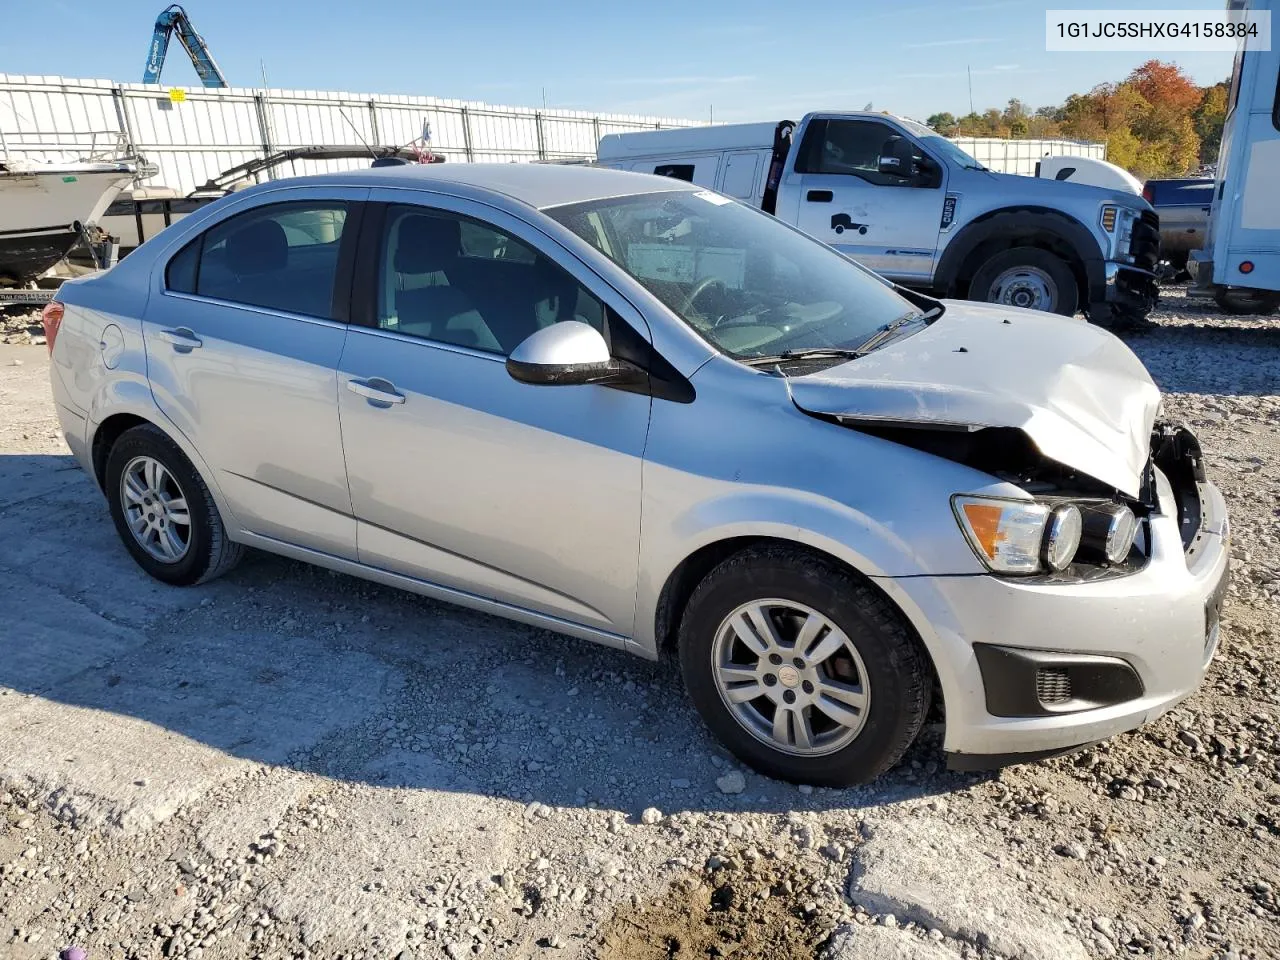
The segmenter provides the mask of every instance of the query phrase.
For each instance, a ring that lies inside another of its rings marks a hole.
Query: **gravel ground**
[[[915,747],[903,767],[869,787],[840,791],[780,785],[743,770],[705,734],[670,667],[259,554],[224,579],[200,589],[168,589],[144,577],[117,542],[100,495],[62,447],[49,397],[47,353],[12,315],[3,321],[0,381],[0,956],[33,960],[81,943],[91,957],[504,957],[593,958],[748,957],[927,960],[1141,956],[1264,960],[1280,956],[1280,761],[1277,599],[1280,594],[1280,319],[1219,317],[1172,291],[1150,330],[1126,337],[1166,392],[1168,410],[1193,425],[1232,510],[1235,569],[1220,652],[1200,693],[1152,726],[1067,758],[976,776],[942,771],[936,730]]]

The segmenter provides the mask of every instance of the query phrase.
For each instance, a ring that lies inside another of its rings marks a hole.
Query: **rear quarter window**
[[[166,288],[174,292],[192,294],[196,293],[197,275],[202,236],[187,245],[169,261],[166,270]]]

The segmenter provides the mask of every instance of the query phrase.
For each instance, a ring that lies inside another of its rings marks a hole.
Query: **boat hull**
[[[0,169],[0,279],[20,283],[33,279],[57,264],[72,249],[79,237],[79,224],[94,223],[121,190],[131,182],[136,168],[129,164],[33,165]]]
[[[16,283],[25,282],[41,275],[65,258],[78,241],[79,235],[73,224],[61,227],[51,227],[43,231],[25,231],[18,234],[0,233],[0,279]]]

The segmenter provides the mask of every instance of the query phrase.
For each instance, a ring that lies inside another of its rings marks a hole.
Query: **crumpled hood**
[[[1139,494],[1160,394],[1141,362],[1123,342],[1104,330],[1084,322],[1041,312],[948,301],[943,316],[926,328],[859,359],[788,381],[794,403],[810,413],[885,424],[1020,428],[1044,455],[1134,497]]]

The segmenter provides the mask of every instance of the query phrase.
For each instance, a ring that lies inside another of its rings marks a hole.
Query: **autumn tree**
[[[950,114],[936,114],[928,121],[935,129],[955,135],[985,137],[1067,138],[1106,142],[1108,159],[1142,177],[1184,174],[1217,157],[1226,111],[1229,86],[1224,83],[1201,89],[1176,65],[1151,59],[1131,72],[1123,81],[1098,85],[1087,93],[1070,95],[1062,104],[1032,110],[1018,98],[1009,99],[1004,110],[992,109],[956,118]]]
[[[1224,81],[1204,89],[1201,100],[1192,115],[1192,119],[1195,131],[1200,140],[1200,162],[1204,164],[1216,162],[1219,152],[1223,130],[1227,113],[1230,81]]]

